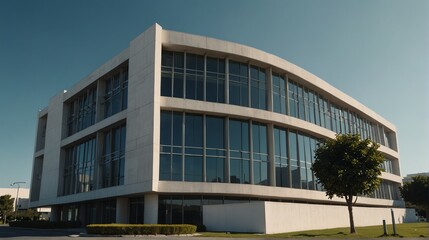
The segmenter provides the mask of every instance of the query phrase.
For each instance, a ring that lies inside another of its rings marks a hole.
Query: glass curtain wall
[[[227,119],[223,117],[185,113],[172,111],[161,111],[160,148],[160,166],[159,179],[166,181],[214,182],[224,182],[261,185],[270,185],[270,178],[275,178],[275,186],[322,191],[322,186],[318,184],[311,167],[314,162],[318,139],[298,131],[277,126],[273,126],[274,161],[275,175],[270,177],[270,170],[268,138],[269,134],[267,125],[262,123],[238,119]],[[114,153],[117,148],[115,139],[121,139],[124,126],[105,132],[105,140],[104,153],[112,152],[109,156],[118,156]],[[115,164],[106,165],[102,168],[104,173],[103,178],[105,187],[109,182],[123,184],[123,172],[116,175],[113,173],[123,171],[123,166],[118,168]],[[386,172],[392,172],[392,160],[386,160],[383,165]],[[71,177],[65,177],[65,186],[69,184]],[[229,142],[229,158],[227,158],[227,142]],[[69,170],[65,168],[65,176],[69,176]],[[229,162],[229,172],[226,171]]]
[[[104,132],[103,147],[103,153],[101,166],[102,174],[102,188],[120,185],[124,185],[124,177],[125,155],[126,125],[122,125],[120,126]]]
[[[233,61],[229,61],[229,103],[235,105],[245,106],[249,106],[249,69],[247,64]]]
[[[177,52],[163,51],[162,54],[161,80],[161,95],[164,96],[183,98],[184,96],[184,53]]]
[[[267,127],[265,124],[254,122],[252,122],[252,133],[253,153],[252,157],[253,163],[253,183],[257,185],[270,185],[269,178],[269,168],[268,155],[267,132]]]
[[[186,83],[186,94],[185,98],[190,99],[200,100],[204,100],[204,56],[192,54],[186,54],[186,77],[185,75]]]
[[[249,122],[247,121],[230,119],[229,124],[229,128],[230,150],[230,183],[243,183],[250,184],[250,149]]]
[[[63,195],[67,195],[84,192],[87,192],[95,189],[94,174],[94,170],[96,151],[96,138],[91,139],[68,148],[65,150],[66,154],[64,167],[63,184]]]
[[[281,74],[273,72],[271,77],[272,83],[271,95],[267,90],[267,78],[264,69],[258,66],[232,60],[228,61],[228,73],[225,59],[217,58],[189,53],[167,51],[163,49],[162,54],[161,81],[161,95],[165,96],[225,103],[226,73],[229,78],[229,104],[249,107],[266,110],[268,109],[267,103],[270,96],[273,100],[273,112],[281,113],[307,121],[338,133],[358,133],[363,138],[369,138],[378,143],[391,148],[395,148],[395,138],[392,133],[380,126],[336,104],[329,101],[317,92],[302,85],[291,79],[286,80]]]
[[[223,103],[225,102],[225,60],[217,58],[207,57],[206,64],[206,100],[210,102],[214,102]]]
[[[287,130],[279,127],[274,127],[274,143],[275,157],[276,179],[276,186],[281,187],[290,187],[289,161],[288,160],[288,145]]]
[[[272,75],[272,84],[273,90],[272,88],[273,107],[273,111],[279,113],[283,114],[287,114],[287,105],[288,103],[286,98],[287,94],[286,81],[283,76],[279,75],[281,74],[274,73]]]
[[[129,223],[132,224],[143,224],[144,222],[144,197],[138,197],[134,198],[130,198],[129,201]]]
[[[206,146],[205,150],[206,156],[206,182],[225,182],[225,161],[226,157],[225,134],[225,122],[224,118],[207,116],[206,119],[206,132],[205,136],[206,140]]]
[[[124,69],[122,69],[118,72],[114,74],[105,81],[104,105],[104,118],[111,116],[127,108],[128,100],[128,66]]]
[[[94,124],[96,120],[96,89],[95,87],[83,91],[81,94],[68,104],[69,111],[67,125],[67,136],[71,136],[71,135],[84,129]]]
[[[203,116],[201,115],[186,114],[185,117],[185,163],[184,180],[194,182],[203,182]]]
[[[250,68],[251,90],[251,107],[260,109],[265,110],[267,109],[267,97],[266,78],[265,69],[255,66],[251,66]]]
[[[183,169],[182,171],[183,142],[183,113],[165,111],[161,111],[161,134],[160,139],[161,143],[160,150],[160,180],[179,181],[183,181],[182,175]]]

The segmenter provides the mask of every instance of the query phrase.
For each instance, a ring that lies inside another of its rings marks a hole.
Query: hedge
[[[35,221],[13,221],[9,222],[9,226],[12,227],[37,228],[46,229],[69,228],[77,228],[81,226],[81,223],[78,221],[51,221],[37,220]]]
[[[189,234],[192,234],[196,232],[197,227],[193,225],[183,224],[122,224],[91,224],[86,226],[86,230],[88,234],[113,235],[155,235],[159,234],[166,235]]]

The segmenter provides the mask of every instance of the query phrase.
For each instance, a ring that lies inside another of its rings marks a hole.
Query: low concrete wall
[[[264,202],[252,202],[248,203],[239,203],[220,205],[203,205],[203,223],[209,231],[219,231],[242,232],[258,232],[260,233],[265,232],[265,206]]]
[[[272,202],[252,202],[250,203],[243,203],[219,205],[209,205],[203,206],[203,218],[204,224],[209,231],[253,232],[264,233],[276,233],[340,227],[349,227],[349,221],[347,206],[290,203]],[[391,212],[390,208],[353,207],[355,226],[361,226],[382,225],[382,220],[386,220],[387,224],[391,224]],[[414,209],[394,208],[395,223],[412,222],[416,221]]]

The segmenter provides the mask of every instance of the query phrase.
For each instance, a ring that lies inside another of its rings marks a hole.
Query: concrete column
[[[147,224],[157,224],[158,222],[158,195],[155,193],[149,193],[144,195],[144,223]]]
[[[50,220],[51,222],[56,221],[60,221],[61,214],[60,213],[60,207],[58,206],[51,206]]]
[[[129,200],[130,199],[121,197],[116,199],[116,223],[128,223],[129,217]]]

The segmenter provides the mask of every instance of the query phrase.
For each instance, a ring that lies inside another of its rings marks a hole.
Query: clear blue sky
[[[237,0],[215,1],[148,1],[96,0],[70,1],[60,0],[42,1],[0,0],[0,187],[8,187],[13,181],[27,181],[26,188],[30,184],[37,112],[48,104],[49,99],[58,92],[68,88],[125,48],[133,38],[156,22],[166,29],[208,36],[252,46],[283,58],[313,73],[375,111],[397,126],[400,151],[402,175],[419,172],[429,172],[429,1],[285,1],[241,1]]]

